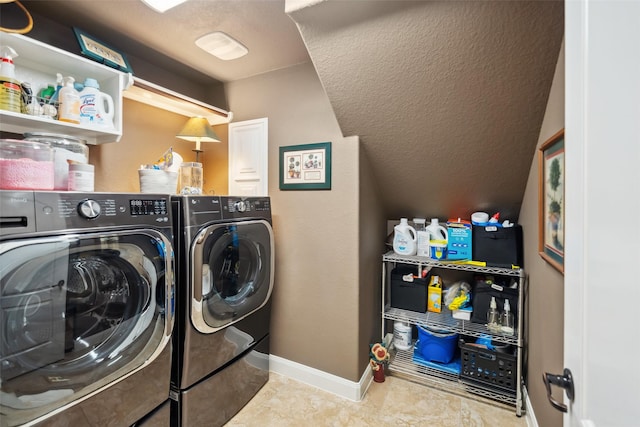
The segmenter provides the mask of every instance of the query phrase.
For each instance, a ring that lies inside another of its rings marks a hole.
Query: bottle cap
[[[96,79],[90,78],[86,78],[84,82],[84,86],[86,87],[90,87],[94,88],[99,89],[99,85]]]

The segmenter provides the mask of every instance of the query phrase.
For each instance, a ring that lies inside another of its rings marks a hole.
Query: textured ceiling
[[[327,1],[305,7],[291,7],[289,13],[298,25],[345,136],[359,135],[375,172],[389,218],[421,216],[445,218],[459,216],[468,218],[473,211],[501,212],[504,218],[517,219],[540,129],[563,34],[563,2],[544,1],[352,2]]]
[[[284,0],[190,0],[162,14],[154,11],[139,0],[59,0],[31,1],[23,2],[30,11],[81,29],[113,46],[153,63],[164,63],[159,54],[202,73],[218,81],[227,82],[245,78],[309,61],[309,57],[295,24],[284,12]],[[249,54],[237,60],[227,61],[220,60],[206,53],[195,45],[195,39],[214,31],[222,31],[235,38],[249,49]]]

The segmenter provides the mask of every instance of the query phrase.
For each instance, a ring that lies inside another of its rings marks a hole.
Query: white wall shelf
[[[60,73],[64,76],[73,76],[76,81],[82,83],[88,77],[96,79],[100,85],[100,90],[110,95],[114,102],[114,119],[113,127],[95,127],[58,121],[48,118],[0,110],[0,130],[13,133],[44,132],[72,135],[86,140],[90,144],[99,144],[119,141],[122,135],[122,91],[132,84],[132,75],[117,70],[22,35],[7,33],[0,33],[0,44],[12,47],[19,55],[14,59],[17,80],[30,83],[34,94],[38,93],[41,89],[56,83],[56,73]]]

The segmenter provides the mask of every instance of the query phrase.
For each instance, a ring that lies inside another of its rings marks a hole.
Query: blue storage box
[[[416,349],[426,361],[437,362],[447,364],[453,359],[458,343],[458,334],[449,332],[429,329],[418,324],[418,341],[416,344]]]

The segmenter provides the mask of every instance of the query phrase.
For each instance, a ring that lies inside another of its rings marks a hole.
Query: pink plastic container
[[[54,187],[54,172],[53,151],[49,145],[35,142],[6,139],[0,139],[0,189],[9,190],[52,190]]]

